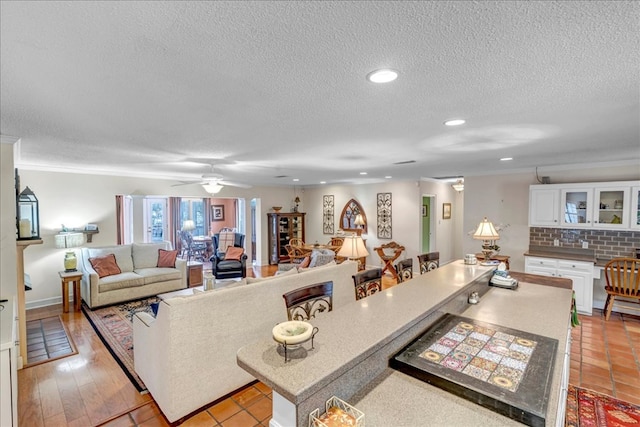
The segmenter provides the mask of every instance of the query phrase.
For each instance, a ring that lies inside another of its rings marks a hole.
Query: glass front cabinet
[[[640,230],[640,186],[634,186],[631,190],[631,209],[630,228]]]
[[[596,213],[595,220],[599,226],[609,228],[629,228],[629,219],[630,187],[595,187],[595,204],[594,208]]]
[[[292,238],[298,238],[305,241],[305,213],[296,212],[294,213],[277,213],[267,213],[269,234],[268,238],[269,244],[269,263],[273,265],[282,262],[287,262],[289,259],[287,251],[285,247]]]
[[[561,204],[563,211],[560,220],[562,226],[574,228],[587,227],[591,227],[593,222],[592,214],[593,212],[593,188],[572,188],[561,190]]]

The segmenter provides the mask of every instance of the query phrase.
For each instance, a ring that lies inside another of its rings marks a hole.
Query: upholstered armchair
[[[238,259],[228,259],[227,254],[228,246],[230,246],[231,241],[227,241],[227,247],[220,247],[221,238],[219,233],[215,233],[212,240],[213,246],[213,254],[210,259],[212,266],[212,273],[217,279],[234,278],[238,277],[242,278],[246,277],[246,265],[247,255],[243,252]],[[233,241],[233,247],[238,248],[244,248],[244,243],[245,235],[240,233],[234,233]],[[222,239],[223,243],[227,239]]]

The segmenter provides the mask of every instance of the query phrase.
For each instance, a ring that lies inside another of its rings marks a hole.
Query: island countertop
[[[293,404],[298,412],[296,424],[301,425],[320,395],[332,390],[333,382],[354,382],[349,394],[343,388],[338,388],[348,400],[366,414],[367,425],[414,425],[419,420],[431,419],[433,424],[447,424],[458,416],[475,425],[475,416],[488,425],[518,425],[514,421],[387,367],[389,357],[398,350],[398,342],[406,341],[409,335],[416,336],[432,318],[436,319],[453,304],[458,306],[460,315],[557,339],[559,343],[552,383],[548,412],[555,419],[564,352],[567,340],[571,292],[567,289],[524,283],[516,291],[487,287],[493,267],[466,265],[461,261],[456,261],[394,287],[334,310],[329,316],[321,316],[309,322],[320,329],[312,350],[309,344],[303,355],[286,362],[271,337],[245,346],[238,351],[238,364],[272,388],[274,392]],[[466,305],[466,298],[471,289],[481,289],[481,302],[476,305]],[[369,362],[379,369],[368,376],[364,368]],[[448,414],[454,418],[443,418]]]

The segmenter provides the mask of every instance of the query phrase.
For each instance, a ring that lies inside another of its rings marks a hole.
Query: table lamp
[[[362,214],[357,214],[357,215],[354,222],[358,229],[358,235],[361,235],[364,228],[365,222]]]
[[[337,254],[337,256],[343,257],[352,260],[358,260],[369,255],[363,240],[361,236],[353,234],[345,237],[342,245]]]
[[[64,261],[65,272],[72,272],[77,271],[77,257],[75,252],[72,248],[81,247],[84,243],[84,234],[81,232],[60,232],[54,236],[55,247],[62,249],[62,248],[66,249]]]
[[[489,261],[491,256],[493,253],[493,248],[495,244],[495,240],[499,240],[499,235],[494,226],[485,216],[483,220],[479,225],[473,236],[474,239],[481,240],[483,241],[482,246],[482,251],[484,258],[485,262]]]

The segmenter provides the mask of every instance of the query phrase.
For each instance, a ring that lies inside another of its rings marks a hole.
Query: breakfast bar
[[[512,275],[521,282],[516,291],[487,286],[494,268],[455,261],[404,283],[311,319],[310,323],[319,329],[313,344],[307,343],[292,351],[286,363],[278,345],[270,336],[241,348],[237,355],[237,364],[273,389],[272,427],[307,426],[310,412],[319,407],[323,413],[325,401],[335,395],[364,412],[368,426],[463,425],[522,425],[510,418],[390,367],[389,360],[418,337],[447,312],[470,319],[549,338],[557,344],[552,355],[539,364],[551,365],[548,392],[544,397],[545,425],[561,425],[563,421],[569,358],[570,310],[572,296],[570,280],[550,278],[534,275]],[[477,292],[480,298],[478,304],[469,304],[471,292]]]

